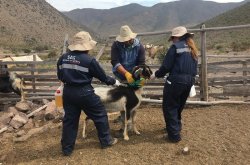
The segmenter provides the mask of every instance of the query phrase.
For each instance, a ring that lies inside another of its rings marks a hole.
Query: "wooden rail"
[[[208,63],[207,71],[208,75],[207,79],[208,87],[208,95],[211,99],[212,97],[219,98],[227,98],[230,96],[249,96],[250,94],[249,90],[250,76],[248,73],[250,72],[250,60],[244,60],[235,60],[218,62]],[[55,68],[51,69],[38,69],[38,65],[42,65],[47,64],[47,61],[40,62],[34,61],[33,66],[32,62],[28,62],[28,66],[22,65],[18,65],[14,67],[10,68],[2,68],[2,71],[15,71],[20,72],[20,76],[25,80],[26,88],[24,90],[29,99],[53,98],[54,92],[60,84],[57,78]],[[143,97],[147,98],[156,99],[162,99],[162,94],[164,83],[164,79],[156,79],[154,80],[147,80],[146,84],[144,88]],[[194,99],[198,100],[202,100],[203,95],[202,94],[201,81],[200,77],[197,77],[196,82],[196,87],[197,95]],[[107,64],[102,65],[108,75],[112,75],[111,69],[111,65]],[[99,80],[95,79],[93,81],[94,86],[103,85]],[[9,96],[5,94],[0,94],[0,102],[10,98],[4,98],[4,96]],[[1,62],[0,61],[0,65],[10,64],[14,64],[17,62]],[[150,67],[155,69],[160,67],[158,65],[151,65]],[[212,90],[212,88],[220,89],[219,93]],[[9,94],[10,97],[17,97],[17,95],[13,94]],[[55,64],[57,62],[55,61],[49,63]],[[239,86],[245,86],[238,89],[241,90],[237,90]],[[23,64],[21,61],[16,63],[19,64]],[[33,75],[28,72],[34,72]],[[14,98],[10,100],[19,100]],[[44,71],[48,71],[45,74]]]

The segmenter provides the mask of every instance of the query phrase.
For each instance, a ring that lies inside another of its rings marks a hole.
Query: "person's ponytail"
[[[196,60],[198,60],[198,49],[197,49],[195,44],[192,38],[190,37],[189,36],[186,40],[187,45],[191,48],[191,53],[192,57]]]

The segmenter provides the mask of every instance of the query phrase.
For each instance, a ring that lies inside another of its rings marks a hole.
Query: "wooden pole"
[[[32,85],[33,93],[37,92],[36,91],[35,78],[34,74],[35,76],[35,71],[36,65],[34,62],[31,66],[32,69],[31,74],[33,78],[32,79]],[[36,60],[36,55],[33,55],[33,62],[37,61]]]
[[[45,108],[47,107],[47,105],[43,105],[43,106],[35,110],[26,116],[29,118],[38,112],[39,112]]]
[[[65,36],[63,48],[63,53],[62,51],[63,54],[67,52],[68,42],[68,34],[65,35]]]
[[[96,57],[96,59],[98,62],[100,58],[103,54],[105,49],[105,45],[103,46],[102,47]]]
[[[243,86],[246,86],[247,84],[247,61],[242,61],[243,73],[243,78],[244,76],[243,82]],[[248,96],[244,96],[244,100],[247,100]]]
[[[202,90],[202,95],[201,100],[204,101],[208,101],[208,90],[207,73],[207,65],[206,48],[206,31],[203,29],[205,29],[205,25],[204,23],[201,27],[201,85],[200,89]]]

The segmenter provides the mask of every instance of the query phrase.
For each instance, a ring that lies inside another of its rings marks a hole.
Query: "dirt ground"
[[[245,165],[250,164],[250,105],[221,105],[201,107],[188,105],[183,112],[183,128],[181,133],[183,140],[177,144],[169,143],[163,139],[163,132],[164,125],[162,113],[160,106],[144,105],[138,111],[138,117],[137,121],[141,136],[130,133],[130,141],[125,141],[120,138],[118,144],[110,148],[101,150],[97,138],[96,131],[91,121],[87,131],[88,135],[87,139],[80,138],[82,125],[80,127],[78,136],[74,152],[70,157],[66,157],[62,156],[60,145],[61,127],[52,129],[45,133],[36,135],[25,142],[14,143],[12,140],[12,134],[4,133],[4,135],[0,135],[0,165],[9,164],[48,165],[94,164],[100,164],[104,165],[115,164],[170,164],[182,165],[185,164],[204,165],[202,164],[215,165],[221,164],[224,165]],[[114,123],[110,119],[110,125],[112,133],[119,129],[119,125]],[[186,154],[181,153],[184,147],[188,147],[190,152]]]

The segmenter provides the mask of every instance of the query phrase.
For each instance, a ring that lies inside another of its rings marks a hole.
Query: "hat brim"
[[[168,40],[169,41],[173,40],[172,39],[172,37],[182,37],[184,35],[188,35],[188,37],[193,37],[194,35],[194,33],[186,33],[182,35],[175,35],[173,36],[171,35]]]
[[[123,42],[129,41],[130,39],[134,39],[137,35],[137,33],[131,33],[130,36],[124,37],[123,37],[119,35],[116,37],[116,41]]]
[[[68,48],[69,50],[74,51],[84,51],[91,50],[95,47],[97,42],[93,40],[89,41],[88,43],[84,43],[80,44],[81,43],[74,44],[74,43],[69,45]]]

